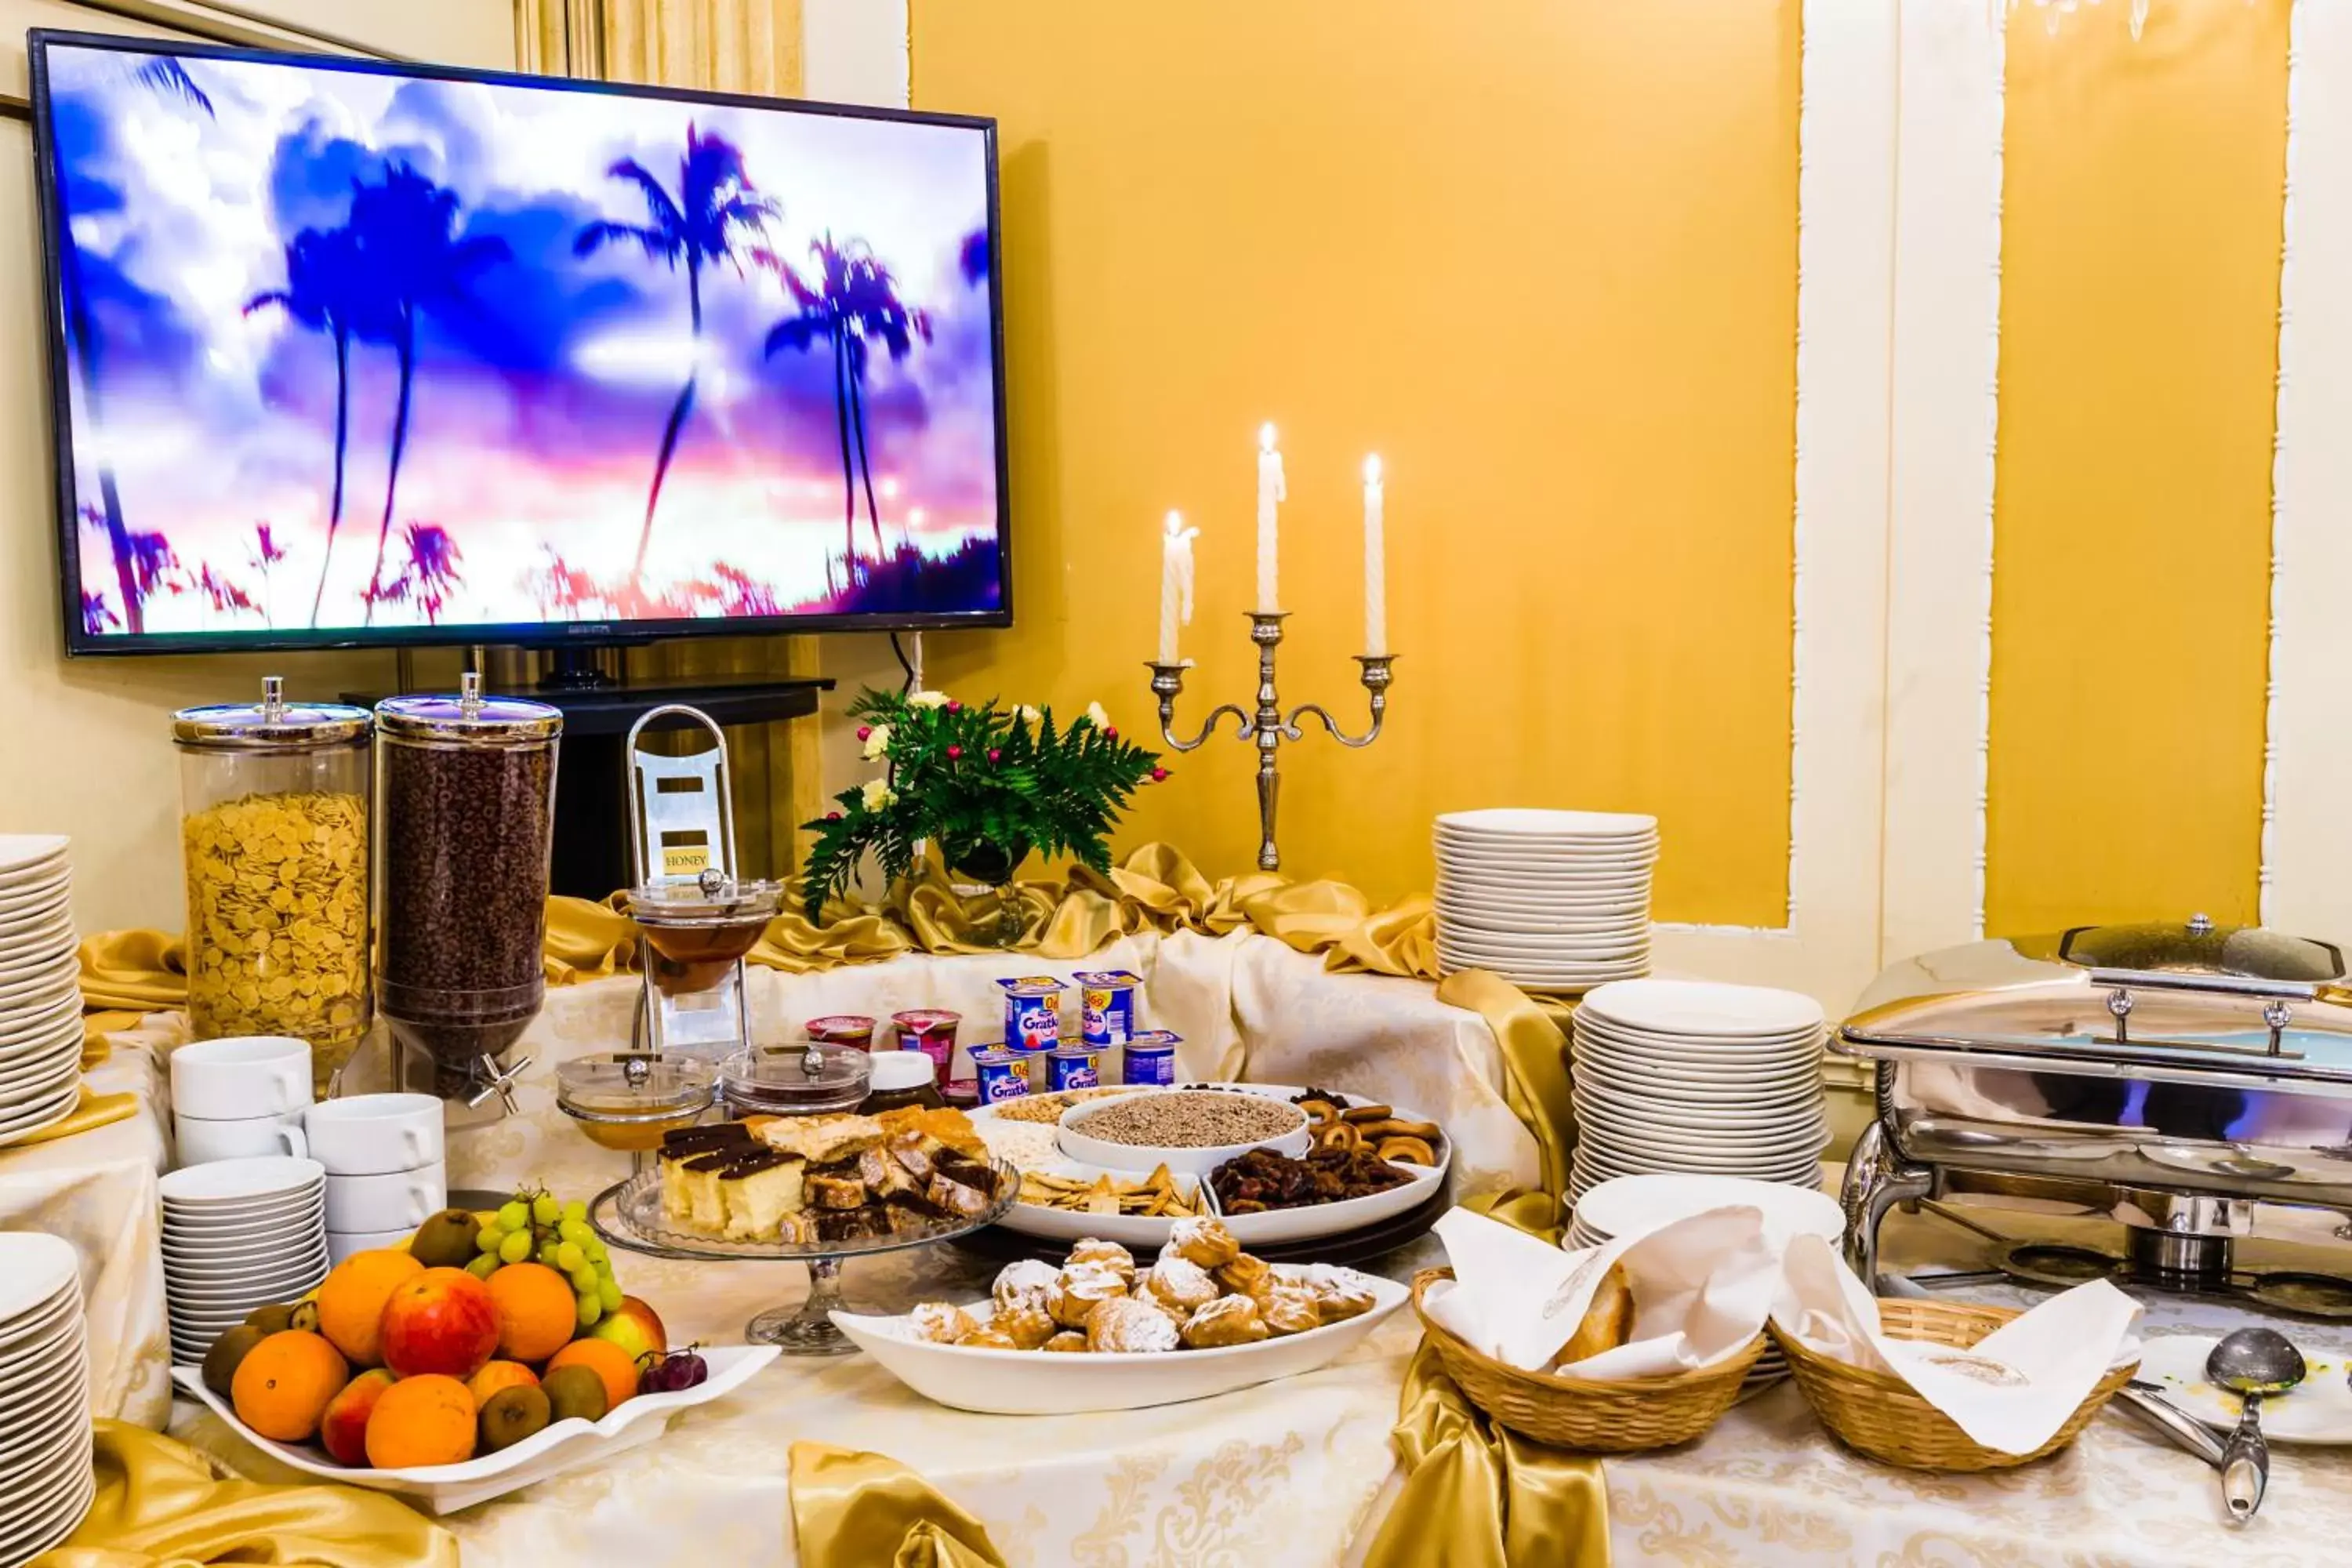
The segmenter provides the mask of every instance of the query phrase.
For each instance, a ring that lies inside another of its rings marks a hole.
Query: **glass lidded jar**
[[[189,1016],[193,1038],[267,1036],[297,1037],[310,1043],[315,1091],[322,1094],[366,1031],[370,1018],[370,714],[359,707],[286,702],[280,677],[266,677],[260,703],[192,707],[174,714],[173,740],[180,755]]]
[[[460,694],[393,698],[378,704],[376,880],[378,940],[377,1004],[402,1047],[430,1058],[436,1091],[454,1099],[488,1081],[482,1058],[496,1062],[536,1016],[544,996],[542,953],[562,713],[544,703],[482,695],[478,674],[467,672]]]
[[[754,1116],[796,1116],[856,1110],[868,1096],[872,1058],[864,1050],[824,1047],[818,1044],[749,1048],[731,1057],[720,1066],[719,1091],[728,1121]]]
[[[689,1058],[616,1052],[573,1058],[559,1064],[558,1107],[581,1124],[581,1131],[593,1143],[635,1155],[635,1168],[643,1171],[647,1154],[661,1147],[666,1133],[694,1125],[714,1101],[717,1072],[709,1064]]]

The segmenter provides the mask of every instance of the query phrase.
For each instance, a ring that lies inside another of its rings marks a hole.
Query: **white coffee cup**
[[[177,1114],[213,1121],[280,1117],[311,1104],[311,1051],[308,1042],[289,1037],[223,1037],[183,1045],[171,1052],[170,1071],[173,1108]]]
[[[389,1230],[372,1232],[327,1232],[327,1244],[331,1264],[339,1264],[354,1253],[368,1250],[394,1250],[412,1239],[415,1227],[402,1227]]]
[[[414,1171],[441,1162],[445,1157],[444,1103],[437,1096],[414,1093],[383,1093],[333,1100],[312,1105],[302,1117],[312,1156],[333,1176],[375,1175]]]
[[[308,1156],[307,1140],[297,1116],[210,1120],[175,1114],[174,1130],[178,1164],[184,1166],[226,1160],[276,1155]]]
[[[413,1228],[446,1205],[446,1164],[437,1163],[415,1170],[373,1175],[329,1176],[326,1181],[326,1228],[332,1233],[377,1232]]]

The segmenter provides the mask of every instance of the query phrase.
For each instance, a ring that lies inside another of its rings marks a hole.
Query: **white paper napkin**
[[[2137,1303],[2105,1280],[2092,1280],[2043,1301],[1966,1351],[1889,1339],[1881,1332],[1878,1306],[1866,1287],[1821,1237],[1804,1235],[1789,1243],[1783,1263],[1787,1290],[1772,1311],[1774,1322],[1810,1349],[1847,1364],[1893,1374],[1955,1423],[1972,1441],[2009,1455],[2032,1452],[2051,1437],[2113,1366],[2138,1359]]]
[[[1433,1287],[1423,1299],[1433,1318],[1466,1342],[1509,1366],[1576,1377],[1617,1379],[1669,1374],[1710,1365],[1735,1354],[1748,1343],[1765,1322],[1780,1284],[1774,1246],[1766,1238],[1761,1211],[1739,1205],[1696,1215],[1642,1237],[1615,1239],[1601,1247],[1569,1252],[1481,1215],[1457,1207],[1433,1226],[1446,1248],[1457,1280]],[[1555,1366],[1554,1360],[1579,1326],[1609,1268],[1622,1262],[1637,1310],[1628,1343],[1576,1363]]]

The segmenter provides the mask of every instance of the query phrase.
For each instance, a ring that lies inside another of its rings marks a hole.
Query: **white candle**
[[[1272,613],[1279,608],[1277,590],[1277,537],[1279,503],[1287,498],[1282,458],[1276,447],[1276,430],[1272,424],[1262,426],[1257,493],[1257,610]]]
[[[1163,540],[1163,574],[1161,590],[1158,663],[1173,666],[1179,662],[1178,624],[1189,625],[1192,616],[1193,579],[1193,558],[1192,542],[1200,531],[1184,527],[1180,512],[1172,510],[1166,515]]]
[[[1380,457],[1373,455],[1367,458],[1364,468],[1364,500],[1366,626],[1365,654],[1377,657],[1386,655],[1384,586],[1384,490]]]

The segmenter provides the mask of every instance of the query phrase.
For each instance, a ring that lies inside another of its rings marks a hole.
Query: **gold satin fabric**
[[[884,1456],[805,1441],[793,1444],[789,1456],[791,1504],[799,1563],[808,1568],[1007,1568],[980,1521],[942,1496],[909,1468]]]
[[[182,1444],[124,1423],[101,1418],[94,1423],[98,1494],[89,1516],[66,1544],[35,1559],[29,1568],[188,1568],[215,1563],[304,1565],[308,1568],[458,1568],[458,1543],[450,1532],[387,1494],[328,1483],[283,1486],[218,1478],[203,1456]]]
[[[74,1110],[64,1120],[9,1143],[9,1148],[19,1148],[61,1139],[131,1118],[138,1110],[138,1097],[130,1091],[100,1096],[84,1084],[80,1087],[79,1101]]]

